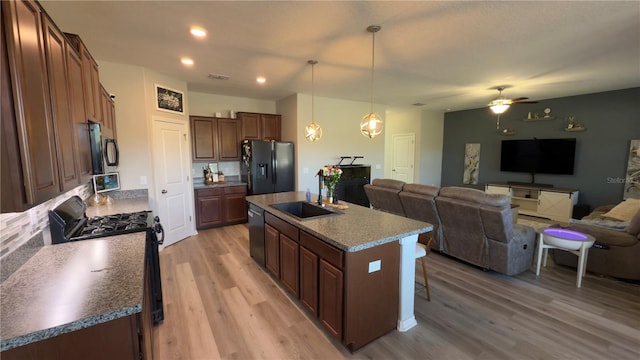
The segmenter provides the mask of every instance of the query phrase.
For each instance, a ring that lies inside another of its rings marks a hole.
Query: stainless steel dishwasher
[[[265,250],[264,227],[264,210],[256,205],[249,203],[248,216],[250,248],[250,255],[260,266],[265,267]]]

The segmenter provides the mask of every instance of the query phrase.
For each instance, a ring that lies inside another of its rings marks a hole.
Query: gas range
[[[77,231],[76,235],[72,235],[69,239],[73,241],[106,236],[116,235],[135,232],[144,231],[149,228],[153,227],[153,218],[150,211],[141,211],[141,212],[118,214],[88,218],[84,226]]]

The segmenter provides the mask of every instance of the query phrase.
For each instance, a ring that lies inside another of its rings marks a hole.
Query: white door
[[[392,151],[392,172],[391,177],[394,179],[403,181],[407,183],[414,183],[414,164],[415,142],[415,133],[410,133],[408,134],[392,134],[392,141],[393,146]]]
[[[187,127],[184,123],[167,120],[153,119],[153,137],[152,141],[153,151],[153,160],[156,208],[165,233],[164,248],[193,234],[192,208],[190,193],[192,192],[188,146]]]

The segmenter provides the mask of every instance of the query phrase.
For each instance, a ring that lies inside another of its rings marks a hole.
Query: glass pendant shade
[[[311,65],[312,71],[311,69],[312,77],[312,110],[311,108],[312,115],[312,119],[311,123],[305,126],[304,135],[308,141],[313,142],[320,140],[322,136],[322,130],[320,126],[314,122],[314,66],[319,62],[315,60],[308,60],[307,63]]]
[[[509,106],[510,105],[501,103],[502,104],[497,104],[490,106],[490,109],[496,114],[501,114],[505,112],[509,107]]]
[[[360,123],[360,130],[362,135],[369,138],[373,138],[381,134],[383,130],[383,120],[381,116],[375,113],[369,113],[363,117]]]
[[[317,124],[313,122],[312,123],[305,126],[304,137],[309,141],[314,142],[318,140],[322,137],[322,131],[321,127]]]

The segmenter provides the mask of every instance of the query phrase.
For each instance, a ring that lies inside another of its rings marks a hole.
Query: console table
[[[503,183],[490,183],[485,186],[485,192],[493,194],[501,194],[510,196],[512,204],[520,206],[518,210],[520,214],[529,215],[558,221],[567,222],[572,218],[573,206],[577,204],[579,191],[575,189],[569,189],[549,187]]]

